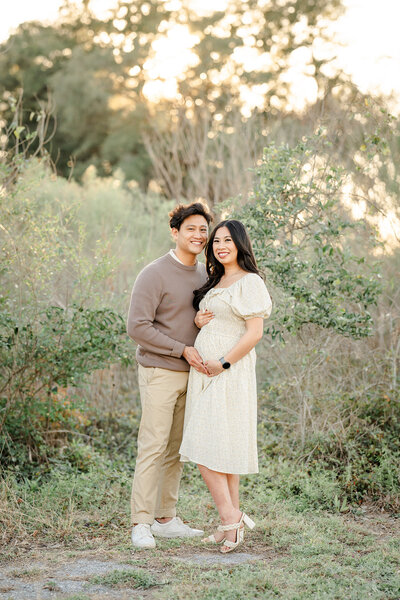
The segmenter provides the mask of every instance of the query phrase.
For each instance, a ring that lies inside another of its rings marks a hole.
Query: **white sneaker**
[[[138,524],[132,528],[132,532],[131,537],[133,546],[137,548],[155,548],[156,544],[153,536],[151,532],[149,524]]]
[[[192,528],[182,522],[182,520],[178,517],[173,517],[172,520],[162,524],[155,520],[151,528],[151,532],[156,536],[169,538],[184,537],[193,537],[202,536],[204,533],[204,531],[197,529]]]

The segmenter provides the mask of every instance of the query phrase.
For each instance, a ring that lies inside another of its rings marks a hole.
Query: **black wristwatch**
[[[223,369],[229,369],[231,367],[231,363],[227,362],[224,357],[222,357],[218,360],[221,362]]]

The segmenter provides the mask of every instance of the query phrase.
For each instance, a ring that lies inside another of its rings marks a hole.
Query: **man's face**
[[[184,253],[188,253],[193,255],[197,255],[201,253],[207,241],[208,233],[208,224],[206,219],[201,215],[193,215],[188,217],[183,221],[179,230],[174,227],[171,231],[176,244],[177,249]]]

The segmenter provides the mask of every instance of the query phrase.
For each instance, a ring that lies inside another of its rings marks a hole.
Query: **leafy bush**
[[[128,344],[124,320],[118,313],[107,305],[111,295],[102,289],[102,282],[112,276],[116,261],[106,242],[100,241],[87,249],[85,227],[78,215],[81,199],[80,186],[70,186],[66,194],[67,182],[60,182],[52,173],[45,159],[26,159],[26,141],[22,144],[16,143],[12,150],[0,154],[0,194],[2,250],[0,311],[0,465],[29,475],[38,464],[57,459],[73,434],[82,435],[87,418],[79,390],[90,374],[115,362],[129,363],[132,351]],[[70,452],[65,452],[63,457],[83,470],[91,463],[84,444],[72,444]],[[10,127],[9,135],[19,139],[17,114],[15,124]]]
[[[121,316],[108,309],[95,310],[76,307],[66,310],[59,307],[50,307],[38,315],[34,323],[20,323],[8,313],[0,314],[0,377],[1,385],[0,408],[0,461],[4,466],[10,461],[23,470],[30,463],[49,459],[56,444],[65,443],[66,435],[85,423],[85,418],[76,388],[92,372],[118,360],[127,364],[130,356],[125,333],[125,324]]]
[[[347,497],[353,501],[362,501],[366,496],[388,506],[397,506],[400,489],[400,438],[399,397],[390,398],[372,393],[360,400],[349,398],[345,410],[348,414],[349,423],[344,435],[327,436],[320,440],[313,454],[313,460],[335,471]],[[311,438],[307,445],[314,443]]]
[[[260,445],[267,460],[284,460],[289,465],[297,465],[292,475],[293,466],[289,467],[289,474],[287,478],[287,493],[297,495],[307,505],[314,494],[319,497],[315,488],[328,490],[329,486],[323,483],[325,475],[336,490],[317,503],[328,507],[339,508],[348,502],[362,502],[367,498],[387,508],[398,510],[400,490],[400,424],[399,411],[400,397],[395,394],[391,397],[372,392],[362,398],[348,397],[325,399],[327,413],[329,406],[340,405],[341,421],[327,430],[317,430],[306,436],[304,444],[299,446],[295,422],[284,422],[288,415],[278,399],[272,396],[264,398],[264,406],[270,417],[260,428]]]
[[[295,332],[307,324],[314,324],[354,338],[364,337],[371,333],[372,318],[369,308],[375,304],[380,291],[379,280],[374,270],[363,268],[367,248],[361,256],[352,251],[351,238],[355,235],[360,235],[360,226],[345,215],[340,199],[346,176],[344,170],[331,163],[322,134],[300,141],[293,149],[285,145],[278,147],[272,144],[265,148],[262,163],[256,172],[256,179],[252,196],[248,202],[234,212],[234,216],[245,222],[248,227],[259,266],[266,272],[270,284],[276,288],[277,300],[269,329],[273,337],[286,331]]]
[[[3,165],[5,183],[13,163],[17,170],[17,179],[9,184],[0,200],[2,211],[2,246],[4,251],[1,270],[0,319],[2,366],[0,370],[0,462],[27,473],[36,468],[38,462],[67,460],[76,466],[89,464],[80,455],[80,450],[60,453],[59,448],[70,444],[71,432],[83,434],[87,423],[85,403],[87,394],[81,390],[88,375],[119,361],[124,368],[133,354],[133,346],[126,336],[124,319],[118,311],[125,310],[131,284],[140,268],[160,252],[160,247],[168,248],[168,235],[160,244],[161,230],[168,231],[167,212],[171,206],[153,194],[145,197],[137,190],[130,190],[117,175],[104,181],[97,178],[94,172],[88,173],[82,186],[53,176],[44,162],[35,160],[23,161],[18,157]],[[121,268],[116,273],[117,255],[124,258]]]

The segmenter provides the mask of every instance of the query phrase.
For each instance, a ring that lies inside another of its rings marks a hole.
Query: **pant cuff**
[[[177,508],[174,507],[167,509],[157,509],[155,512],[155,518],[162,518],[169,517],[173,518],[176,517],[176,509]]]
[[[147,524],[152,525],[154,522],[154,517],[142,513],[140,514],[132,514],[131,519],[131,525],[138,524]]]

